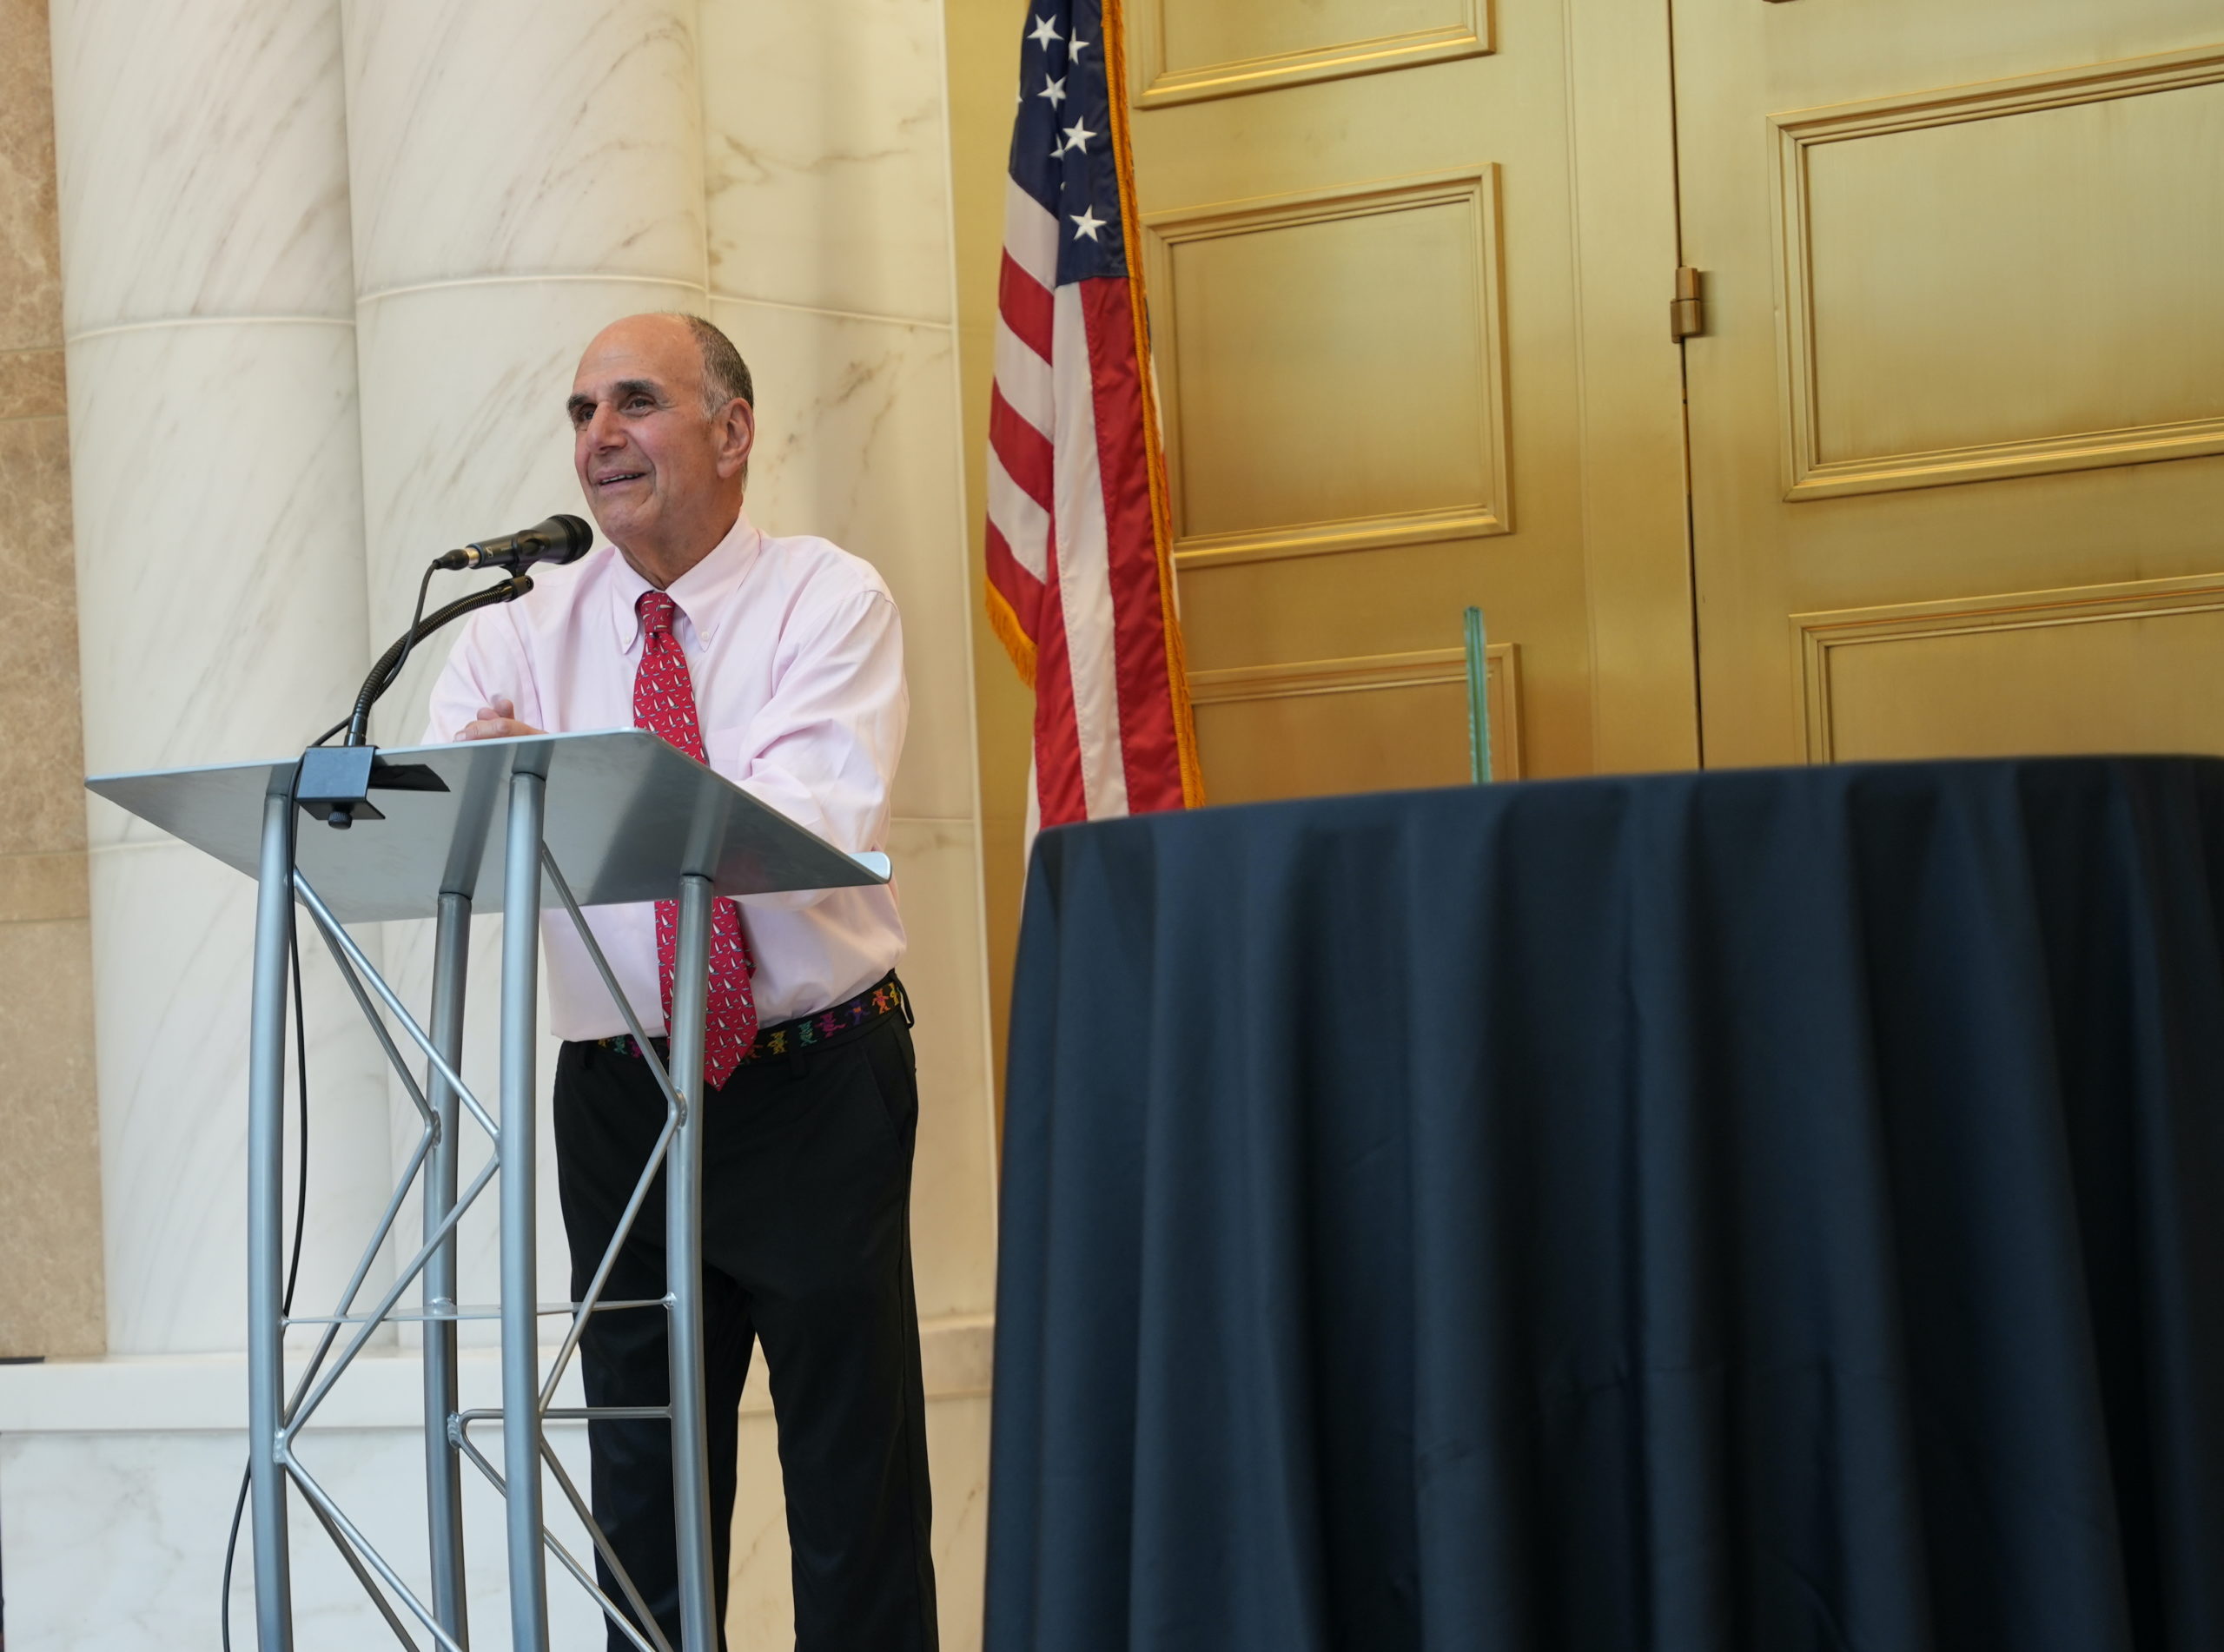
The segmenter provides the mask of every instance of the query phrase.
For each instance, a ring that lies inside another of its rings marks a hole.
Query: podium
[[[648,731],[633,729],[379,751],[353,818],[301,802],[293,759],[91,777],[89,790],[257,881],[249,1070],[248,1245],[250,1507],[258,1643],[263,1652],[291,1652],[287,1490],[296,1490],[403,1644],[416,1646],[411,1619],[447,1652],[467,1652],[460,1474],[467,1460],[504,1497],[512,1643],[517,1652],[546,1652],[546,1556],[552,1553],[644,1652],[711,1652],[716,1646],[706,1470],[699,1240],[700,1123],[712,904],[715,897],[885,884],[886,856],[839,851]],[[285,1311],[281,1203],[287,988],[299,930],[295,905],[308,915],[421,1117],[418,1141],[333,1313],[308,1316]],[[665,1094],[667,1119],[610,1246],[581,1300],[545,1310],[536,1293],[534,1164],[539,921],[544,906],[565,910]],[[430,1600],[422,1599],[293,1453],[294,1440],[382,1324],[422,1321]],[[672,1435],[683,1642],[669,1647],[601,1536],[583,1495],[542,1439],[545,1422],[668,1418]],[[554,1408],[556,1390],[592,1312],[661,1306],[670,1317],[670,1404],[654,1408]],[[676,898],[678,912],[669,1064],[660,1063],[596,942],[583,908]],[[463,1213],[499,1182],[501,1406],[484,1412],[458,1409],[455,1328],[479,1313],[456,1302],[456,1229]],[[498,1099],[491,1109],[460,1076],[469,916],[496,895],[503,915]],[[429,1014],[414,1015],[342,925],[426,916],[437,921]],[[604,1284],[660,1168],[665,1171],[669,1272],[665,1298],[649,1302],[603,1301]],[[637,1630],[597,1583],[591,1562],[558,1543],[543,1523],[543,1464],[582,1521],[643,1627]],[[422,1183],[422,1242],[372,1305],[358,1308],[365,1281],[413,1186]],[[459,1140],[466,1118],[492,1140],[493,1156],[468,1186],[459,1187]],[[291,1326],[320,1327],[314,1347],[288,1390],[283,1338]],[[566,1332],[544,1373],[537,1321],[551,1311],[567,1318]],[[471,1437],[480,1424],[500,1427],[500,1468]]]

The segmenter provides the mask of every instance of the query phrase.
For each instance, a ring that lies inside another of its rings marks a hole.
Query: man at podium
[[[917,1099],[908,1004],[894,972],[905,937],[891,891],[874,888],[718,900],[711,948],[702,1212],[709,1471],[718,1617],[725,1617],[741,1392],[753,1342],[763,1344],[775,1402],[791,1544],[798,1652],[887,1652],[937,1646],[923,1399],[907,1224]],[[569,402],[578,479],[606,541],[573,565],[539,572],[531,595],[472,615],[433,691],[428,741],[646,727],[841,849],[882,849],[908,710],[897,611],[875,569],[819,538],[768,538],[742,510],[755,421],[748,368],[721,331],[692,316],[639,315],[614,323],[588,345]],[[666,1102],[567,921],[544,926],[550,1024],[564,1041],[554,1081],[554,1133],[575,1297],[586,1290],[664,1121]],[[672,1644],[679,1635],[670,1437],[661,1419],[591,1424],[593,1512]],[[590,1405],[662,1405],[667,1394],[665,1318],[653,1308],[592,1315],[580,1354]],[[591,911],[594,934],[645,1028],[669,1028],[677,902]],[[612,1300],[656,1299],[665,1291],[663,1199],[649,1199],[606,1286]]]

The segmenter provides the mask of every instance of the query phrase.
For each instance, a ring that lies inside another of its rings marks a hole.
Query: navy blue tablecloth
[[[2224,762],[2092,759],[1837,768],[1574,781],[1202,810],[1047,832],[1031,865],[1014,1000],[1003,1181],[987,1612],[989,1652],[1646,1649],[1650,1652],[2065,1652],[2224,1648]]]

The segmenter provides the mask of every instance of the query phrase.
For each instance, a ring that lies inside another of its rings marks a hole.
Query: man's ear
[[[723,479],[745,474],[753,446],[755,433],[753,408],[748,401],[738,398],[729,402],[718,419],[719,431],[718,473]]]

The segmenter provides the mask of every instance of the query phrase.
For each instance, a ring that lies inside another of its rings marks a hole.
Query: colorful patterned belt
[[[782,1056],[799,1055],[843,1033],[866,1026],[889,1014],[902,1012],[909,1026],[914,1016],[902,985],[892,970],[886,977],[851,999],[817,1014],[759,1028],[750,1050],[741,1057],[740,1066]],[[599,1047],[639,1059],[641,1054],[631,1034],[591,1041]],[[661,1058],[669,1047],[667,1038],[652,1039]]]

